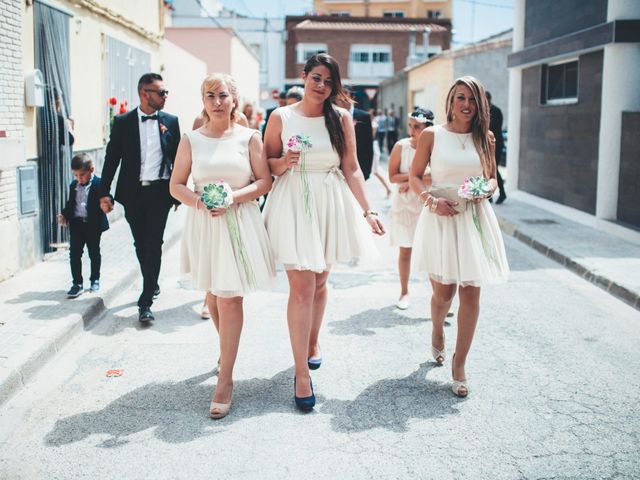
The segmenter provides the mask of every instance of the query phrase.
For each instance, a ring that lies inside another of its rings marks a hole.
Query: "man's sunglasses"
[[[144,89],[144,91],[148,92],[152,92],[157,94],[162,97],[164,97],[168,96],[169,92],[168,90],[160,90],[148,89]]]

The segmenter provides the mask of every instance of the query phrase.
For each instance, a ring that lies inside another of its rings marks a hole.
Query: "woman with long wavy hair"
[[[459,307],[457,315],[458,328],[455,351],[452,361],[453,392],[462,398],[469,393],[465,365],[479,316],[480,286],[505,281],[509,272],[502,236],[496,217],[488,200],[497,187],[495,153],[495,142],[489,128],[489,107],[483,87],[477,79],[466,75],[456,80],[448,93],[446,103],[447,123],[426,128],[420,135],[409,178],[411,187],[425,205],[417,223],[412,260],[414,269],[428,272],[433,291],[431,299],[432,338],[431,353],[437,364],[445,362],[444,320],[457,290],[459,295]],[[475,176],[484,177],[490,187],[484,196],[468,201],[457,196],[459,186],[468,178]],[[427,189],[422,179],[427,165],[431,170],[431,188]]]
[[[363,176],[356,157],[355,136],[352,117],[345,109],[334,106],[336,97],[348,98],[342,88],[338,63],[328,54],[317,54],[306,62],[302,75],[304,94],[302,101],[275,110],[271,115],[265,131],[265,146],[263,154],[268,160],[272,174],[278,177],[265,205],[264,215],[276,262],[283,264],[287,274],[290,288],[287,312],[289,330],[295,365],[294,390],[295,403],[300,410],[310,411],[316,403],[309,370],[319,368],[322,359],[318,339],[327,300],[326,284],[331,266],[338,262],[347,262],[375,249],[367,230],[380,235],[385,231],[375,212],[370,209]]]

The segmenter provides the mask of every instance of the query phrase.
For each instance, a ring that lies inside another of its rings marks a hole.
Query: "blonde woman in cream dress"
[[[254,290],[269,287],[275,275],[275,268],[267,235],[256,199],[270,190],[271,178],[269,168],[262,156],[262,144],[259,132],[233,122],[238,93],[235,80],[227,74],[213,74],[206,77],[201,87],[206,121],[203,126],[184,135],[180,143],[170,184],[171,194],[189,208],[183,234],[181,259],[182,271],[190,274],[195,286],[208,292],[209,308],[219,333],[220,357],[218,380],[210,408],[211,417],[217,419],[227,415],[231,406],[233,386],[232,374],[243,324],[243,297]],[[205,185],[225,181],[233,190],[233,204],[227,209],[223,208],[207,210],[199,198]],[[191,174],[196,191],[189,190],[186,182]],[[231,224],[236,226],[240,245],[236,241]]]

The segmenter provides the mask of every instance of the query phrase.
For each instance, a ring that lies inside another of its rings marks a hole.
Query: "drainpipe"
[[[429,50],[429,43],[431,30],[429,27],[425,27],[423,33],[423,48],[424,56],[423,60],[428,60],[429,56],[428,52]]]
[[[417,63],[416,48],[416,28],[411,28],[409,32],[409,54],[406,63],[408,67]]]

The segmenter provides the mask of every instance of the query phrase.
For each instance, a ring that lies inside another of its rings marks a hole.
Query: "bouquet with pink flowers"
[[[288,149],[296,152],[300,152],[300,157],[299,170],[301,177],[303,192],[303,201],[305,210],[310,219],[312,215],[310,187],[306,169],[306,162],[305,153],[312,148],[312,144],[308,135],[294,135],[289,138],[287,145]]]
[[[219,180],[218,182],[206,185],[203,190],[200,199],[207,209],[222,208],[228,209],[225,215],[230,236],[232,241],[233,247],[241,262],[248,281],[251,285],[255,285],[255,279],[251,265],[241,237],[238,225],[237,214],[235,209],[230,208],[233,203],[233,193],[231,188],[224,180]]]
[[[481,176],[472,176],[465,179],[458,189],[458,195],[462,198],[469,200],[474,200],[478,198],[482,198],[487,197],[492,190],[491,186],[488,180]]]
[[[492,188],[488,180],[482,176],[472,176],[465,179],[463,183],[459,186],[458,195],[462,198],[471,201],[481,198],[487,198],[492,192]],[[490,247],[483,233],[482,227],[475,202],[472,205],[472,216],[474,224],[480,235],[484,252],[488,259],[495,262],[495,260]]]

